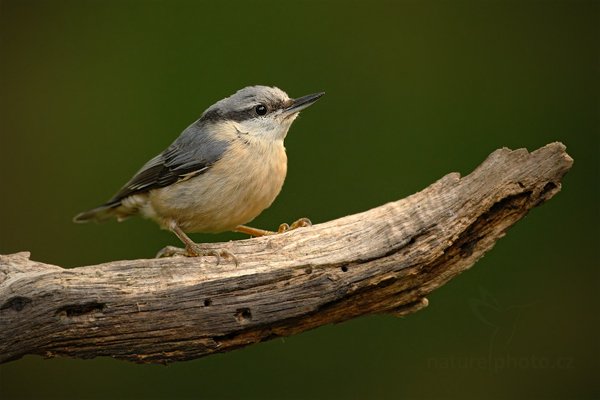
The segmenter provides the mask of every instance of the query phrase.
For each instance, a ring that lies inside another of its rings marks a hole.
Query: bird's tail
[[[78,223],[83,223],[91,221],[100,222],[105,221],[112,218],[119,218],[117,210],[121,203],[108,203],[93,209],[80,213],[73,218],[73,222]]]

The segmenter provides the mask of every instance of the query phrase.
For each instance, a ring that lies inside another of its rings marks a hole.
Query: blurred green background
[[[287,139],[289,174],[279,199],[252,224],[266,229],[305,215],[318,223],[396,200],[419,190],[452,170],[468,174],[493,150],[500,147],[535,149],[555,140],[564,141],[575,163],[558,196],[526,217],[473,268],[430,296],[430,308],[403,319],[386,316],[370,316],[199,360],[165,366],[140,366],[110,359],[78,360],[29,357],[0,366],[0,399],[17,398],[200,398],[396,399],[401,398],[599,398],[598,233],[599,132],[599,3],[578,1],[437,1],[244,2],[162,1],[0,1],[0,202],[0,254],[29,250],[35,260],[71,267],[120,259],[146,258],[177,239],[147,220],[133,219],[123,223],[72,225],[71,216],[106,200],[148,159],[159,152],[212,103],[249,84],[277,85],[294,97],[323,90],[328,93],[294,124]],[[198,241],[221,241],[245,237],[237,234],[193,235]]]

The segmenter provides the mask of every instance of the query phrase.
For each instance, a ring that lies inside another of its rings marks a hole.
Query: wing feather
[[[205,172],[217,161],[221,158],[230,142],[221,140],[215,140],[202,124],[197,121],[185,130],[173,144],[160,154],[148,161],[118,193],[110,201],[106,205],[118,204],[125,198],[135,194],[146,192],[154,189],[168,186],[182,180],[186,180]]]

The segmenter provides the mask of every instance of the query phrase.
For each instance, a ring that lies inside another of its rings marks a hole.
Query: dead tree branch
[[[335,323],[369,313],[390,313],[401,317],[427,306],[426,295],[471,266],[502,237],[507,229],[534,207],[548,200],[560,191],[562,178],[573,164],[562,143],[552,143],[536,151],[500,149],[491,154],[474,172],[462,179],[457,172],[449,174],[422,191],[406,198],[362,213],[278,235],[211,245],[216,249],[226,248],[237,256],[240,264],[226,263],[216,266],[214,257],[127,260],[71,269],[30,261],[28,252],[0,256],[0,362],[15,360],[27,354],[87,358],[105,356],[145,363],[159,363],[192,359],[217,352],[223,352],[279,336],[291,335],[326,324]]]

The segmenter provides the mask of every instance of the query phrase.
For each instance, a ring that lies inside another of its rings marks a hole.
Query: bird
[[[218,265],[221,256],[232,257],[237,262],[234,255],[225,250],[218,252],[206,248],[190,239],[187,233],[217,233],[227,231],[243,232],[255,237],[275,233],[246,225],[272,204],[280,192],[287,174],[287,158],[284,141],[290,127],[300,112],[316,102],[325,92],[320,92],[292,99],[280,88],[260,85],[246,87],[210,106],[163,151],[151,159],[107,202],[91,210],[80,213],[73,218],[74,222],[104,221],[114,218],[121,221],[137,214],[154,221],[162,228],[172,232],[184,243],[185,249],[166,248],[157,255],[216,256]],[[302,218],[291,225],[281,224],[279,232],[310,225],[308,218]]]

